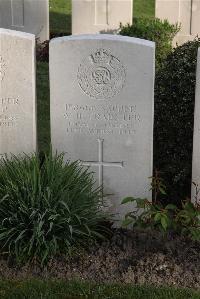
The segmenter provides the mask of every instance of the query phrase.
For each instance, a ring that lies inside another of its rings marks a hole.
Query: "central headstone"
[[[121,23],[126,25],[127,23],[132,24],[133,10],[133,0],[72,0],[72,34],[79,34],[102,33],[115,33],[119,28]]]
[[[36,35],[40,42],[42,42],[49,39],[49,0],[0,0],[0,27],[15,30],[31,33]]]
[[[35,63],[35,35],[4,29],[0,29],[0,157],[5,154],[16,154],[31,153],[36,151],[36,106]]]
[[[134,38],[110,35],[84,35],[59,38],[52,40],[50,44],[50,70],[51,92],[51,132],[53,149],[66,153],[66,159],[81,160],[85,167],[90,166],[95,175],[98,185],[103,187],[103,191],[112,212],[117,213],[122,217],[128,207],[120,206],[121,199],[127,196],[143,197],[151,198],[149,178],[152,174],[153,138],[153,108],[154,74],[154,43]]]

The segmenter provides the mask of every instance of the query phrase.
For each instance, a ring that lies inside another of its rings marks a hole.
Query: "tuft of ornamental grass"
[[[56,255],[61,254],[69,254],[71,250],[91,244],[91,242],[104,237],[107,232],[107,228],[103,225],[108,219],[108,215],[100,209],[102,208],[101,190],[94,187],[95,182],[91,172],[87,169],[83,168],[78,161],[72,162],[64,162],[64,155],[53,155],[51,152],[41,160],[37,154],[20,157],[13,156],[9,159],[6,157],[0,161],[0,253],[7,253],[12,256],[19,262],[36,260],[43,264],[47,262]]]

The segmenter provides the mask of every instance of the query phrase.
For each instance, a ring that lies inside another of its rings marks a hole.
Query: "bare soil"
[[[170,235],[163,237],[159,232],[145,231],[129,231],[116,229],[109,241],[103,243],[95,246],[84,252],[77,254],[71,258],[59,257],[50,261],[47,267],[43,268],[36,264],[30,264],[20,267],[10,260],[0,259],[0,279],[25,279],[34,278],[57,279],[74,279],[89,280],[90,282],[113,283],[118,282],[122,283],[162,285],[200,289],[200,242],[196,242],[180,237],[174,235]]]

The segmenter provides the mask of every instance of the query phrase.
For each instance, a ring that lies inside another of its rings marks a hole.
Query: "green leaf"
[[[156,213],[154,217],[154,221],[158,222],[161,218],[161,213]]]
[[[132,224],[136,222],[134,220],[129,218],[125,218],[122,222],[122,226],[124,227],[128,227],[127,226]]]
[[[166,195],[166,191],[163,189],[165,188],[159,187],[159,191],[160,191],[162,195]]]
[[[161,219],[161,224],[164,230],[166,231],[168,226],[167,220],[166,217],[162,216]]]
[[[172,204],[168,204],[165,208],[165,209],[170,210],[176,210],[177,208],[177,206]]]
[[[132,197],[127,197],[123,199],[121,203],[122,204],[131,203],[129,202],[134,202],[136,199]]]

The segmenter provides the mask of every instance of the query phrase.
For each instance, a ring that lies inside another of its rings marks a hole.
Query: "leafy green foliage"
[[[173,231],[187,236],[194,240],[200,240],[200,206],[197,200],[193,203],[188,199],[182,202],[181,208],[179,208],[173,204],[169,204],[165,205],[157,201],[160,192],[166,196],[166,188],[163,182],[159,177],[158,171],[155,176],[156,177],[152,177],[152,189],[154,193],[154,201],[152,202],[147,199],[129,197],[122,199],[122,204],[133,203],[134,205],[134,210],[126,214],[125,218],[123,221],[122,225],[126,227],[131,225],[135,227],[157,229],[164,233],[168,231]]]
[[[166,20],[162,21],[156,18],[134,18],[134,20],[133,25],[131,25],[121,26],[120,34],[122,35],[136,37],[145,39],[156,42],[156,62],[158,67],[162,64],[164,60],[171,51],[172,49],[172,41],[174,37],[178,32],[181,29],[176,25],[172,25]]]
[[[193,136],[194,101],[195,97],[196,67],[197,57],[197,51],[200,44],[200,39],[196,39],[174,49],[172,53],[167,58],[161,69],[157,72],[155,88],[155,107],[154,130],[154,167],[162,171],[162,176],[166,183],[169,199],[177,204],[180,198],[190,197],[191,183],[192,150]]]
[[[94,188],[94,180],[92,175],[87,169],[83,169],[79,162],[68,163],[63,163],[63,155],[58,155],[52,156],[51,151],[50,154],[45,156],[42,162],[37,155],[20,158],[13,156],[10,160],[6,158],[0,161],[0,244],[1,252],[6,252],[16,257],[18,261],[23,261],[37,259],[43,264],[50,258],[58,254],[68,254],[72,248],[76,248],[80,246],[84,246],[95,240],[102,238],[107,231],[102,222],[106,221],[107,215],[99,208],[103,204],[100,196],[101,190]]]
[[[156,174],[148,179],[151,179],[151,187],[150,189],[153,193],[154,198],[154,202],[157,202],[157,198],[159,195],[160,194],[165,196],[166,194],[166,187],[163,180],[160,175],[160,173],[156,168],[155,173]]]
[[[166,231],[171,226],[171,222],[170,217],[171,211],[176,210],[176,206],[168,204],[165,208],[157,202],[157,197],[160,192],[165,195],[166,193],[165,186],[162,180],[159,176],[159,174],[156,170],[155,176],[150,178],[152,180],[151,185],[151,189],[154,194],[154,203],[146,199],[138,198],[128,197],[122,200],[122,204],[135,203],[135,207],[134,211],[127,213],[125,218],[123,222],[123,226],[127,226],[131,224],[135,226],[144,227],[142,228],[149,227],[158,229],[161,231]],[[140,211],[142,208],[142,212]]]

